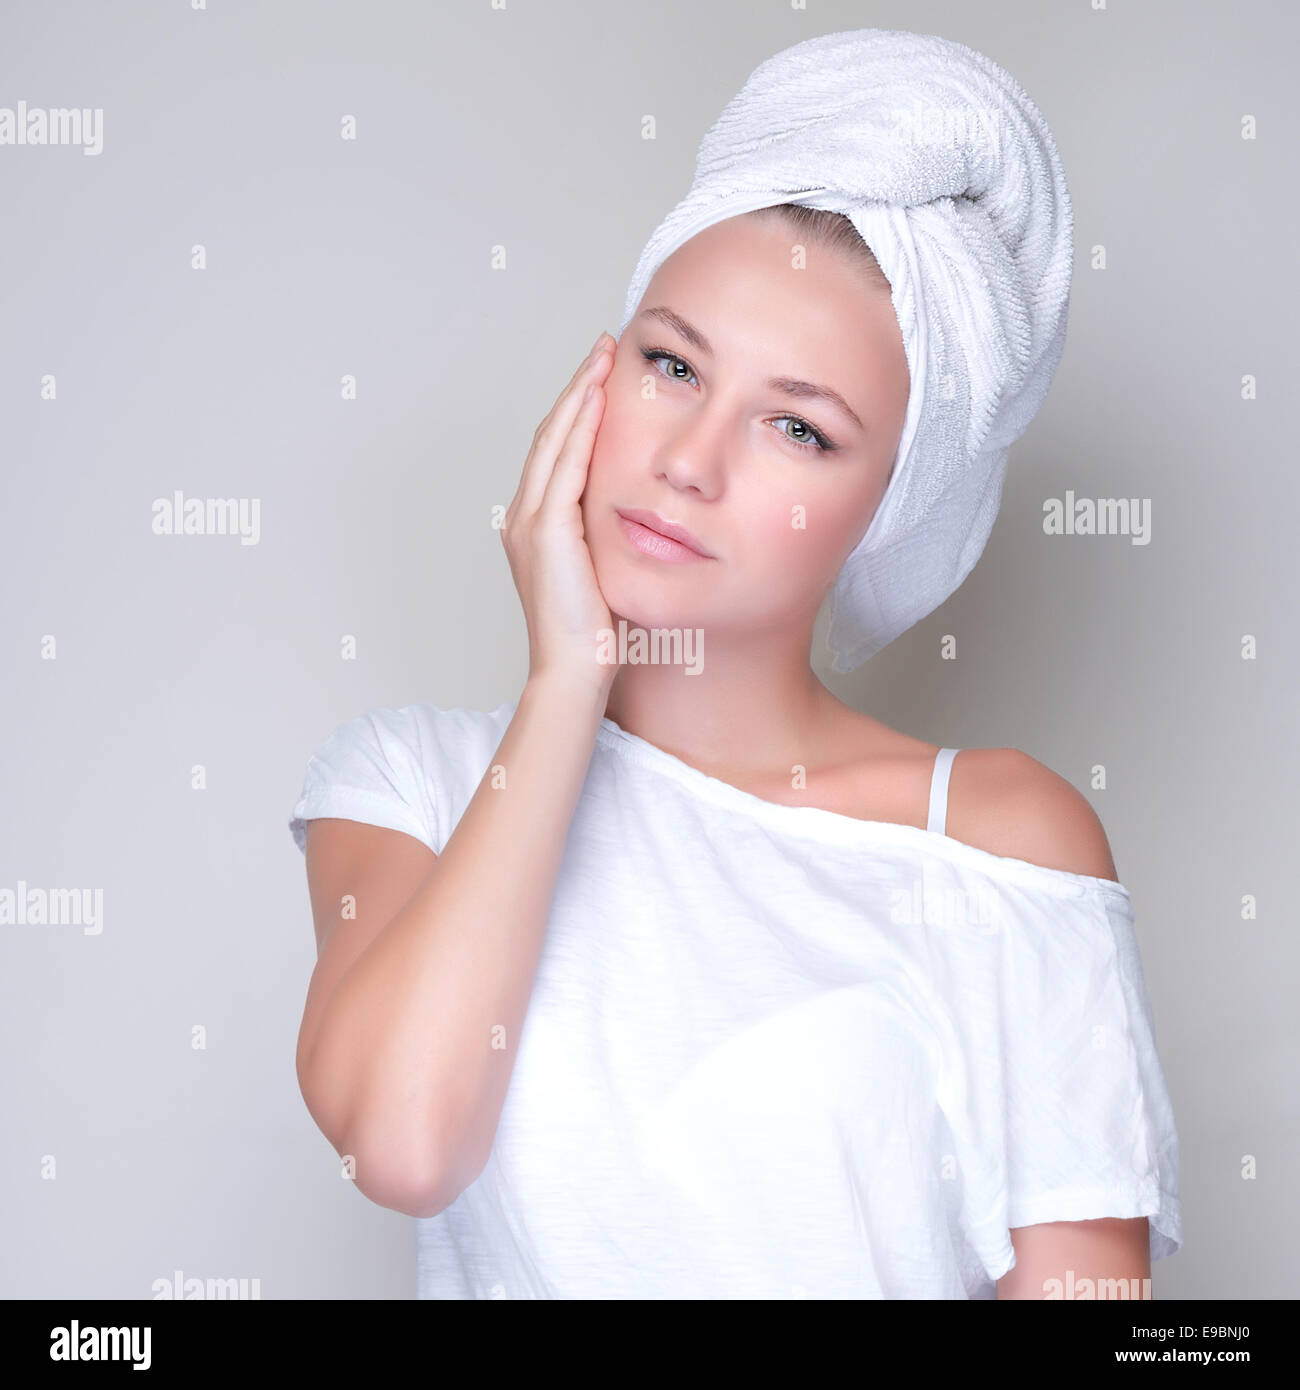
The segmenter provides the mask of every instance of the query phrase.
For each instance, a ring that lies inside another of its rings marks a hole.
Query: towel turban
[[[891,478],[872,522],[836,577],[828,639],[835,671],[848,672],[937,607],[963,582],[984,549],[1000,504],[1008,446],[1022,434],[1045,396],[1064,346],[1073,248],[1073,213],[1058,152],[1042,115],[1014,79],[987,56],[952,40],[904,31],[866,29],[812,37],[761,62],[703,138],[691,188],[650,237],[631,279],[620,336],[636,312],[653,274],[674,250],[714,222],[787,201],[843,213],[871,248],[889,282],[910,371],[909,403]]]

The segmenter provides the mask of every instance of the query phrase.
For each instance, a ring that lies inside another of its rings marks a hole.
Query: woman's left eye
[[[787,434],[786,438],[799,447],[817,449],[824,452],[829,452],[829,445],[825,438],[808,423],[799,417],[787,416],[781,416],[774,419],[788,421],[797,426],[808,433],[816,442],[812,444],[807,443]]]
[[[784,438],[797,448],[822,452],[831,452],[835,446],[817,429],[801,417],[785,415],[774,417],[772,422],[787,421],[807,433],[815,442],[809,443],[781,430]],[[661,360],[678,364],[686,369],[687,376],[665,373],[673,380],[686,380],[695,376],[693,370],[685,360],[664,350],[642,349],[642,357],[657,364]]]

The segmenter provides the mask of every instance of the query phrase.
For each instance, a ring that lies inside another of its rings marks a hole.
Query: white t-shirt
[[[701,772],[604,718],[565,847],[532,995],[491,1156],[481,1175],[441,1214],[416,1221],[419,1298],[990,1298],[1015,1259],[1008,1228],[1053,1221],[1148,1216],[1153,1260],[1181,1247],[1178,1141],[1135,938],[1129,891],[1119,884],[992,854],[943,835],[946,779],[936,777],[937,819],[929,830],[768,802]],[[516,707],[513,701],[488,712],[423,704],[376,709],[339,727],[311,759],[291,827],[301,848],[308,818],[339,817],[402,830],[440,853],[491,761]]]

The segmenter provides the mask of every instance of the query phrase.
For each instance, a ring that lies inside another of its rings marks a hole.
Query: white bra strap
[[[960,750],[955,748],[941,748],[936,757],[932,776],[927,830],[941,834],[946,834],[947,798],[950,772],[953,759]]]

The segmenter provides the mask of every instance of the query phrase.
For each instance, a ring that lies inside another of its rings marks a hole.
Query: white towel
[[[636,312],[652,275],[674,250],[709,225],[756,208],[789,201],[845,213],[871,248],[890,283],[911,376],[908,407],[893,475],[870,526],[836,580],[828,639],[836,671],[848,672],[933,610],[961,584],[981,554],[999,507],[1008,446],[1022,434],[1045,396],[1064,345],[1073,250],[1073,213],[1056,144],[1040,112],[1012,77],[984,54],[942,37],[902,31],[867,29],[815,36],[761,62],[701,141],[691,189],[648,240],[630,284],[620,336]]]

